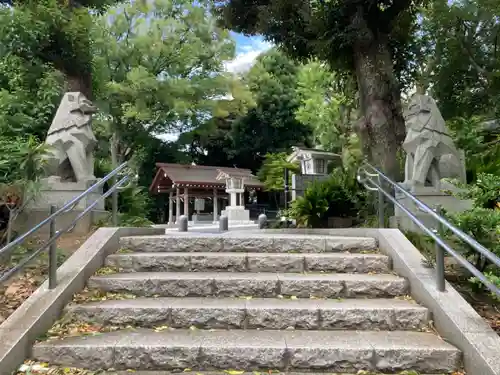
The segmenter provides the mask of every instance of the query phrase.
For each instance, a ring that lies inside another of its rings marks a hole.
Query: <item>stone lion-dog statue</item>
[[[91,128],[92,115],[98,111],[87,98],[81,92],[67,92],[62,99],[48,132],[45,143],[51,146],[51,154],[47,159],[49,176],[58,176],[62,182],[79,182],[95,180],[94,171],[94,161],[93,152],[97,144],[97,141]]]
[[[465,165],[462,153],[457,149],[434,99],[430,96],[415,94],[412,98],[404,115],[407,134],[402,147],[406,151],[405,182],[401,185],[411,189],[426,186],[431,186],[439,190],[443,178],[455,179],[463,183],[465,182]]]

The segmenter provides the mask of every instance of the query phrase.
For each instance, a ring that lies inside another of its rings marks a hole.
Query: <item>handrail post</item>
[[[435,245],[436,259],[436,269],[437,287],[438,291],[443,292],[445,291],[445,275],[444,254],[444,250],[436,241]],[[439,221],[437,224],[437,236],[441,236],[443,232],[443,226]],[[441,216],[442,212],[442,209],[440,205],[437,205],[435,210],[437,214]]]
[[[378,200],[378,220],[379,228],[384,228],[385,226],[385,219],[384,206],[385,204],[383,191],[382,193],[383,183],[380,174],[378,174],[378,182],[379,186],[378,193],[378,197],[377,202]]]
[[[118,225],[118,192],[116,188],[115,189],[112,193],[112,223],[114,227],[117,227]],[[113,178],[113,186],[116,182],[116,178],[117,177]]]
[[[54,289],[57,285],[57,241],[53,241],[50,245],[49,250],[49,289]],[[56,235],[56,222],[54,217],[50,222],[49,236],[49,240]],[[51,204],[50,209],[50,216],[56,212],[56,206]]]

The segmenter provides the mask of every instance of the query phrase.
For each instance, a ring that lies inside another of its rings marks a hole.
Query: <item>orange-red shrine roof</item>
[[[158,170],[149,190],[154,193],[168,191],[175,187],[191,187],[200,189],[209,188],[225,188],[225,180],[216,180],[221,173],[234,177],[244,178],[245,186],[256,189],[261,189],[263,185],[252,173],[249,169],[195,165],[172,164],[164,163],[157,163]]]

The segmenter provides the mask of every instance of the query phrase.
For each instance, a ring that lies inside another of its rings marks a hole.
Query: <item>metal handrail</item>
[[[56,256],[56,240],[63,234],[73,229],[81,218],[82,218],[96,206],[100,201],[105,199],[111,195],[116,195],[126,182],[131,180],[130,172],[127,168],[128,163],[124,162],[103,178],[98,181],[83,192],[66,203],[60,208],[56,210],[55,204],[50,206],[50,215],[28,231],[0,249],[0,257],[6,255],[47,224],[51,225],[49,239],[38,249],[23,259],[14,267],[0,275],[0,283],[4,282],[20,270],[27,264],[49,247],[49,288],[52,289],[57,285],[56,278],[57,263]],[[103,185],[111,179],[113,180],[113,184],[105,193],[100,195],[96,200],[89,205],[68,225],[63,230],[55,231],[55,222],[57,217],[72,210],[77,204],[95,190]],[[116,218],[117,207],[113,207],[113,225],[117,225]],[[121,178],[118,182],[114,182],[121,172],[125,172],[125,176]]]
[[[493,293],[500,297],[500,289],[488,280],[485,275],[476,268],[464,257],[442,240],[437,234],[441,234],[444,226],[445,227],[470,246],[492,262],[496,266],[500,267],[500,257],[497,256],[470,236],[463,232],[440,215],[440,207],[434,210],[421,201],[387,176],[377,168],[366,162],[364,162],[358,170],[357,179],[363,186],[369,190],[378,192],[378,212],[379,226],[384,227],[385,222],[384,211],[384,197],[385,197],[404,212],[421,230],[432,238],[436,243],[436,257],[437,287],[439,291],[445,291],[444,251],[451,255],[463,266],[476,277]],[[420,210],[427,213],[438,221],[438,229],[436,234],[434,230],[429,228],[423,223],[410,211],[393,197],[393,195],[385,190],[383,186],[383,181],[387,182],[395,191],[399,191],[412,200]],[[371,168],[371,172],[367,170]],[[376,177],[376,181],[372,180]]]

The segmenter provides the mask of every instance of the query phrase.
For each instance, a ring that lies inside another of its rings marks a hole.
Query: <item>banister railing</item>
[[[486,258],[495,266],[500,267],[500,258],[492,252],[452,224],[439,214],[440,207],[433,209],[421,201],[387,176],[382,171],[368,163],[364,162],[358,169],[357,179],[368,191],[378,191],[378,218],[380,227],[385,227],[385,222],[384,207],[386,198],[396,206],[410,218],[421,230],[435,241],[436,245],[436,271],[437,277],[436,284],[439,291],[445,291],[445,279],[444,256],[445,252],[452,256],[473,275],[478,279],[493,293],[500,297],[500,289],[488,280],[486,276],[481,272],[463,256],[449,245],[440,236],[444,227],[450,231],[476,251]],[[383,185],[387,185],[395,191],[398,191],[414,202],[418,209],[428,214],[437,221],[438,227],[437,231],[429,228],[395,198],[392,193],[387,191]]]
[[[49,288],[52,289],[56,287],[57,283],[56,274],[57,267],[56,240],[63,234],[68,232],[74,228],[80,220],[96,206],[101,201],[113,194],[116,197],[120,189],[124,187],[125,183],[132,181],[133,177],[126,161],[86,190],[66,203],[61,208],[56,209],[55,205],[50,205],[50,215],[32,228],[2,248],[0,250],[0,258],[5,257],[9,257],[16,247],[20,245],[44,226],[49,225],[49,239],[36,250],[19,261],[19,263],[10,269],[0,274],[0,283],[5,282],[49,247]],[[83,199],[110,180],[111,180],[113,185],[80,213],[76,217],[73,221],[62,230],[56,231],[56,220],[59,215],[69,212]],[[117,226],[117,214],[116,199],[113,199],[112,215],[113,225]]]

